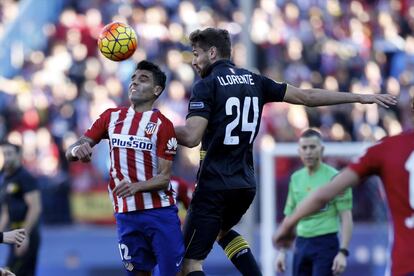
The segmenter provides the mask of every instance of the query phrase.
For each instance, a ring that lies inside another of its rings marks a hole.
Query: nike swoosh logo
[[[183,257],[182,257],[179,262],[176,263],[176,267],[179,267],[181,264],[183,260]]]

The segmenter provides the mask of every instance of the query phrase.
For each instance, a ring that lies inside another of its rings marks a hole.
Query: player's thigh
[[[227,190],[225,196],[225,201],[223,213],[223,218],[221,228],[222,231],[227,231],[229,230],[238,223],[249,208],[254,199],[256,192],[256,188],[250,188],[248,189]]]
[[[171,207],[160,208],[153,211],[153,215],[154,219],[151,228],[152,244],[157,261],[160,275],[167,276],[169,275],[174,276],[180,271],[184,253],[184,247],[183,236],[181,229],[180,221],[178,217],[178,210],[176,206],[169,206]]]
[[[127,271],[132,272],[131,275],[136,272],[141,271],[151,271],[156,264],[156,259],[152,249],[152,246],[146,235],[145,230],[146,223],[142,219],[142,215],[137,212],[121,213],[115,215],[117,223],[118,243],[121,259]]]
[[[293,260],[292,275],[295,276],[311,276],[312,274],[312,259],[308,256],[312,253],[310,252],[309,251],[309,240],[305,238],[298,237],[295,242],[294,254],[293,255]]]
[[[223,191],[203,191],[197,190],[194,194],[189,208],[184,226],[184,241],[186,248],[185,259],[204,260],[210,252],[220,230],[222,221],[222,217],[225,204],[224,200]]]
[[[313,254],[314,258],[313,259],[313,275],[329,276],[333,275],[332,271],[332,267],[333,261],[338,252],[339,248],[339,242],[336,233],[334,234],[329,234],[321,236],[317,238],[313,241],[312,248],[315,254]]]

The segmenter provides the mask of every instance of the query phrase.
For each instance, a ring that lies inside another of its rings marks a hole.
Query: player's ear
[[[162,92],[162,90],[163,90],[161,86],[157,85],[154,87],[154,96],[155,94],[158,98]]]
[[[209,56],[210,60],[215,60],[217,58],[218,54],[217,48],[215,46],[211,46],[213,47],[210,47],[209,51],[207,52],[209,52]]]

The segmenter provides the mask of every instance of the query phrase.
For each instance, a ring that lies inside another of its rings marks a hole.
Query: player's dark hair
[[[314,129],[310,128],[311,129],[307,129],[301,133],[300,138],[303,138],[316,137],[320,140],[322,140],[322,136],[320,132]]]
[[[153,73],[154,80],[155,84],[161,87],[162,87],[162,91],[163,91],[166,85],[166,74],[162,71],[161,70],[158,65],[155,64],[146,60],[143,60],[137,64],[136,70],[147,70]]]
[[[21,146],[18,145],[10,142],[8,141],[1,141],[0,143],[0,147],[3,146],[8,146],[13,147],[18,154],[22,153],[21,152]]]
[[[193,47],[197,47],[197,46],[206,51],[213,46],[217,48],[218,53],[220,57],[229,59],[231,56],[231,44],[229,32],[227,30],[216,28],[205,28],[207,29],[194,31],[190,34],[189,38]]]

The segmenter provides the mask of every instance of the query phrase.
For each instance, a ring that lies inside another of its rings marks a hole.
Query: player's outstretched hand
[[[138,185],[134,185],[134,183],[132,183],[124,179],[125,180],[119,181],[119,182],[116,186],[113,191],[114,192],[116,196],[124,198],[134,195],[137,192],[136,187]]]
[[[397,104],[397,100],[396,97],[389,94],[363,94],[365,95],[361,95],[361,98],[360,103],[365,104],[371,104],[375,103],[386,108],[389,108],[390,105],[395,105]]]
[[[295,238],[295,231],[294,226],[296,225],[291,224],[287,218],[285,218],[285,219],[278,228],[272,239],[274,247],[280,249],[286,249],[290,248]]]
[[[345,257],[342,253],[338,253],[334,259],[332,267],[332,271],[334,275],[339,275],[344,272],[345,269],[347,264],[346,255]]]
[[[86,142],[76,146],[72,149],[72,155],[77,158],[83,162],[90,162],[91,160],[92,152],[92,148],[89,143]]]
[[[8,270],[3,268],[0,268],[0,276],[16,276],[15,274]]]
[[[3,233],[3,242],[6,243],[11,244],[15,244],[18,246],[20,246],[24,240],[26,235],[24,229],[17,229],[15,230],[14,230],[6,232]]]

